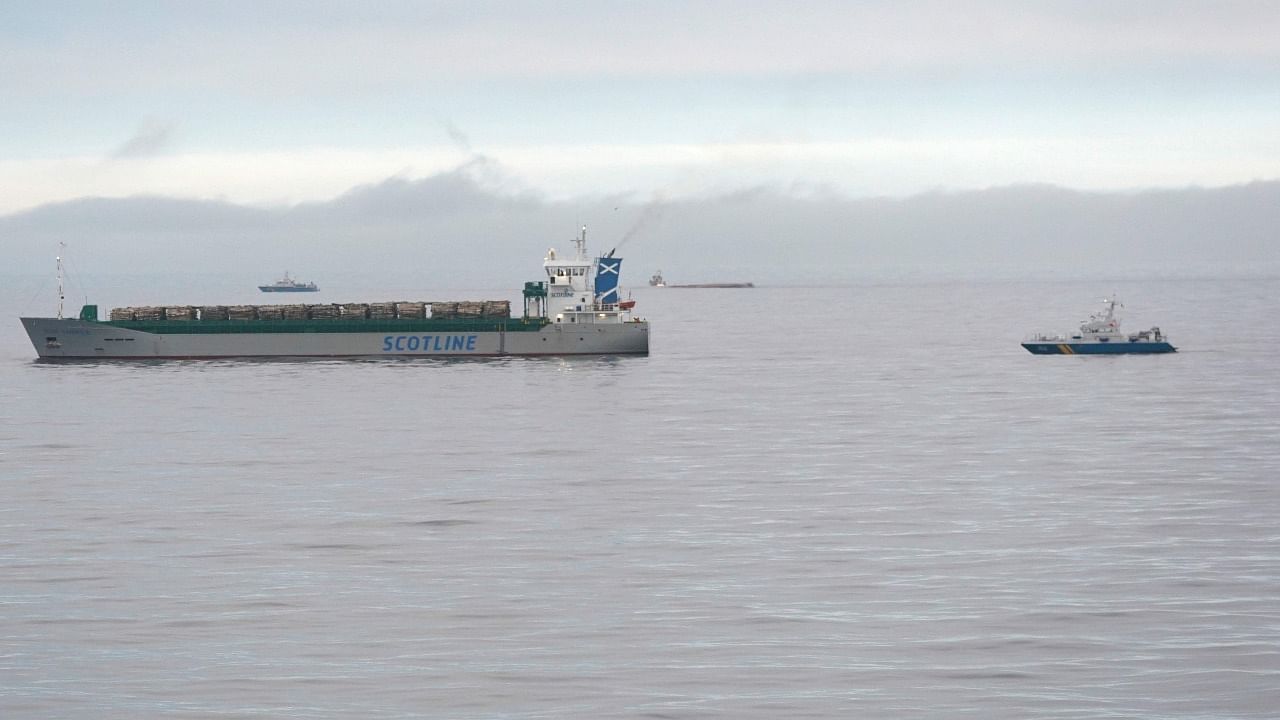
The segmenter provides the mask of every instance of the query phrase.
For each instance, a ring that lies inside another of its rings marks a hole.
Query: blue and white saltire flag
[[[618,287],[622,258],[608,257],[599,257],[597,261],[597,266],[595,282],[595,297],[597,302],[604,304],[613,304],[619,301]]]

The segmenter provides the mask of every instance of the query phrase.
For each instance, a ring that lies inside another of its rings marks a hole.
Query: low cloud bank
[[[1079,192],[1051,186],[1016,186],[979,191],[929,193],[903,199],[794,196],[768,189],[695,199],[603,197],[564,202],[550,201],[536,194],[488,190],[462,168],[419,180],[394,179],[356,188],[330,201],[264,210],[222,202],[157,197],[85,198],[0,217],[0,254],[9,273],[45,273],[60,240],[82,268],[98,273],[240,273],[259,279],[286,267],[315,278],[338,272],[428,276],[437,287],[505,287],[533,277],[547,246],[567,247],[581,225],[588,225],[591,249],[605,251],[624,241],[631,285],[660,267],[671,281],[747,280],[777,284],[840,283],[881,276],[1078,276],[1088,274],[1276,274],[1280,267],[1274,228],[1280,227],[1280,182],[1259,182],[1241,186],[1118,193]]]

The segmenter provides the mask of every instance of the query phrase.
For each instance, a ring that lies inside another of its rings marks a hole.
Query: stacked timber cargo
[[[250,305],[235,305],[226,308],[226,315],[225,319],[239,321],[249,321],[259,319],[258,307]]]
[[[430,308],[430,317],[437,319],[451,319],[510,318],[510,301],[503,300],[482,301],[388,302],[305,305],[301,304],[277,305],[149,306],[113,308],[109,316],[111,321],[159,321],[163,320],[184,321],[206,321],[357,320],[425,319]]]
[[[401,319],[421,319],[426,317],[426,303],[422,302],[397,302],[395,305],[397,317]]]
[[[510,318],[510,301],[504,300],[497,301],[439,301],[431,303],[431,314],[433,318],[448,319]]]
[[[306,306],[310,319],[317,320],[335,320],[340,318],[340,309],[338,305],[332,304],[315,304]]]
[[[395,319],[396,315],[395,307],[395,303],[389,302],[378,302],[368,304],[368,318],[376,320],[382,320]]]

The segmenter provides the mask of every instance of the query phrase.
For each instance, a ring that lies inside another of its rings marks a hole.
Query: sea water
[[[1280,710],[1280,325],[1274,320],[1280,280],[1153,279],[1098,281],[864,282],[847,287],[726,290],[636,289],[637,312],[652,321],[650,357],[553,359],[38,364],[16,316],[49,313],[48,293],[31,306],[32,282],[14,280],[0,299],[0,718],[1266,718]],[[1127,303],[1126,330],[1161,325],[1180,352],[1157,357],[1031,356],[1017,344],[1030,331],[1068,331],[1112,291]],[[118,305],[189,299],[161,277]],[[401,299],[367,286],[331,300]]]

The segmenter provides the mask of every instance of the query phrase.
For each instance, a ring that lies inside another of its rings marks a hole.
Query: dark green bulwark
[[[544,318],[429,319],[259,320],[127,321],[105,321],[100,324],[119,328],[158,334],[237,334],[260,333],[429,333],[506,332],[536,332],[550,322]]]

